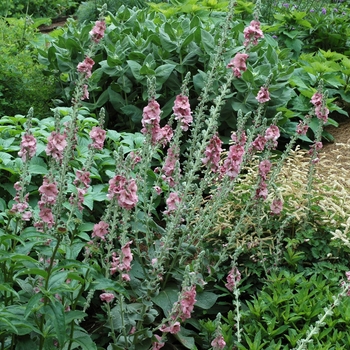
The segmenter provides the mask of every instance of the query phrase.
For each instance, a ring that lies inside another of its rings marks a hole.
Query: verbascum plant
[[[224,283],[224,291],[233,299],[235,330],[232,345],[239,343],[244,336],[240,321],[240,292],[244,278],[237,263],[244,248],[243,235],[250,234],[254,223],[259,246],[264,234],[262,223],[249,222],[252,217],[260,219],[279,215],[284,211],[283,190],[279,189],[278,175],[299,134],[306,131],[307,123],[298,126],[295,137],[277,162],[272,157],[280,136],[276,115],[269,126],[265,114],[270,99],[271,74],[256,93],[257,109],[247,114],[239,113],[238,127],[226,152],[217,132],[221,108],[230,95],[233,81],[243,78],[248,65],[247,58],[264,36],[259,23],[260,4],[257,0],[254,18],[244,29],[242,35],[243,44],[230,62],[225,62],[223,56],[236,1],[231,1],[216,53],[212,60],[197,106],[193,111],[188,96],[191,74],[185,75],[180,94],[175,96],[171,118],[164,124],[161,107],[157,99],[156,80],[148,78],[148,102],[142,112],[141,142],[126,149],[120,144],[112,142],[114,133],[104,130],[104,109],[100,110],[100,119],[83,117],[82,101],[88,98],[96,47],[102,44],[106,27],[103,15],[89,32],[89,48],[76,68],[76,79],[71,108],[66,110],[67,115],[61,120],[60,109],[56,109],[54,122],[44,143],[32,133],[32,109],[29,114],[20,146],[22,174],[14,186],[15,194],[0,237],[4,253],[1,257],[3,286],[1,300],[2,312],[0,340],[4,349],[18,344],[43,350],[52,348],[69,349],[80,347],[84,349],[160,349],[169,344],[179,343],[192,350],[201,343],[195,330],[199,330],[198,319],[215,305],[219,295],[205,288],[210,283]],[[238,198],[246,197],[240,212],[235,213],[234,223],[216,252],[207,241],[222,218],[222,211],[232,193]],[[49,164],[37,187],[29,168],[39,155]],[[312,97],[313,112],[323,123],[328,115],[321,90]],[[220,316],[215,321],[216,330],[210,345],[216,349],[222,349],[230,342],[221,334]],[[212,101],[217,68],[226,69],[225,80]],[[319,150],[317,139],[310,156],[314,164]],[[96,168],[105,162],[110,167],[101,174]],[[110,159],[106,144],[114,148],[114,159]],[[311,186],[314,174],[308,170],[307,184]],[[251,116],[254,124],[245,131],[245,124]],[[310,205],[310,199],[306,193],[305,206]],[[268,214],[265,205],[269,199],[271,203]],[[93,197],[93,205],[88,205],[88,196]],[[87,127],[86,119],[91,119],[92,127]],[[254,174],[250,184],[249,175]]]

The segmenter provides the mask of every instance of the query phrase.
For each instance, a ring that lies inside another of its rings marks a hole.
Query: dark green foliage
[[[4,0],[0,2],[0,16],[7,17],[21,17],[25,15],[36,17],[50,17],[55,18],[63,15],[67,15],[72,14],[72,10],[77,6],[78,2],[73,0],[52,0],[48,1],[44,0]]]
[[[4,20],[0,20],[0,30],[1,34],[0,49],[0,116],[7,115],[14,115],[18,113],[26,114],[30,107],[34,107],[35,113],[38,117],[42,117],[46,115],[50,112],[50,102],[54,95],[54,87],[52,79],[43,75],[43,67],[38,63],[36,50],[31,43],[35,40],[35,30],[31,24],[27,23],[23,20],[16,20],[12,19],[9,23]]]

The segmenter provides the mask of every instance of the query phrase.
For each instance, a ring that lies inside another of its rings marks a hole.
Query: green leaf
[[[210,309],[216,302],[218,298],[218,295],[212,292],[208,292],[204,291],[204,292],[197,293],[196,298],[197,302],[196,300],[195,306],[197,306],[203,309]]]
[[[179,292],[178,287],[175,285],[169,285],[156,296],[152,298],[152,301],[162,309],[165,315],[168,316],[172,309],[174,303],[178,300],[178,296]]]
[[[74,345],[76,344],[80,346],[81,350],[96,350],[97,348],[96,343],[91,339],[90,335],[81,331],[74,331],[73,337],[72,338],[73,340],[72,349],[76,348]],[[64,350],[68,350],[68,345],[70,344],[68,344],[62,349]]]
[[[143,113],[141,109],[133,105],[128,105],[121,108],[121,110],[128,116],[129,116],[134,123],[137,123],[141,122],[142,118],[142,113]]]
[[[165,64],[160,66],[155,70],[156,78],[157,85],[162,85],[168,79],[170,75],[173,71],[176,66],[175,64]]]
[[[206,53],[212,55],[215,50],[215,44],[213,36],[208,32],[203,29],[201,29],[201,36],[202,40],[201,42],[203,46]]]
[[[136,62],[131,60],[127,60],[127,63],[130,68],[132,73],[134,77],[137,81],[140,81],[144,79],[140,73],[141,66],[140,64]]]
[[[48,314],[53,324],[55,331],[55,335],[57,338],[59,345],[59,347],[63,347],[64,344],[66,339],[66,335],[65,328],[66,330],[65,313],[64,308],[62,303],[58,301],[53,301],[55,302],[50,301],[52,302],[45,306],[45,309],[48,310],[47,314]],[[46,314],[46,312],[43,313]]]
[[[182,345],[188,349],[193,350],[197,350],[197,348],[195,345],[195,341],[194,337],[188,335],[192,333],[186,330],[182,326],[180,330],[175,336]]]

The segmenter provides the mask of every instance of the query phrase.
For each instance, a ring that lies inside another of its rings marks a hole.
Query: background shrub
[[[34,107],[36,115],[43,116],[50,112],[51,100],[54,96],[55,89],[53,83],[53,79],[43,74],[43,66],[37,61],[37,52],[34,46],[36,32],[34,23],[28,23],[23,19],[0,19],[0,30],[1,34],[0,49],[0,64],[1,68],[0,75],[0,116],[7,115],[26,114],[30,107]]]

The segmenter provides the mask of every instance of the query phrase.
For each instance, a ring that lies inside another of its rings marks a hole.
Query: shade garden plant
[[[324,125],[328,122],[332,102],[326,88],[326,79],[316,75],[315,85],[306,87],[309,92],[308,109],[289,134],[289,142],[278,151],[278,143],[283,131],[283,110],[296,92],[286,83],[292,73],[283,63],[289,49],[283,51],[261,28],[259,17],[261,5],[258,0],[248,22],[234,23],[236,1],[230,1],[225,18],[213,42],[203,28],[184,20],[182,30],[188,30],[191,40],[197,32],[207,40],[204,45],[215,45],[217,52],[202,60],[203,70],[199,72],[164,61],[159,70],[151,54],[133,55],[144,60],[143,66],[129,63],[120,81],[114,76],[114,90],[107,88],[109,98],[116,98],[132,80],[138,73],[147,88],[132,96],[141,128],[137,131],[106,129],[106,96],[90,103],[98,89],[97,81],[120,64],[117,55],[124,54],[123,50],[113,52],[115,62],[103,57],[100,50],[111,49],[118,16],[127,16],[126,23],[137,25],[139,12],[125,9],[115,16],[102,9],[99,20],[79,31],[71,22],[70,32],[40,56],[66,72],[61,77],[67,84],[65,97],[71,106],[53,108],[53,117],[37,118],[32,108],[26,116],[5,116],[0,120],[1,144],[1,226],[0,230],[1,294],[0,341],[2,349],[180,349],[278,349],[347,348],[346,330],[350,321],[348,307],[350,290],[349,245],[344,243],[347,232],[339,216],[332,227],[320,221],[323,200],[317,176]],[[283,181],[283,170],[298,141],[309,139],[309,146],[304,157],[308,162],[302,195],[287,195]],[[223,135],[219,133],[224,111],[230,105],[233,111],[234,131]],[[176,88],[162,86],[173,72],[178,83]],[[169,100],[164,105],[164,116],[160,105],[163,87]],[[191,90],[196,83],[199,99],[192,102]],[[153,27],[146,14],[142,14],[151,31]],[[138,100],[145,94],[148,101],[143,105]],[[300,210],[290,210],[299,199]],[[172,31],[164,21],[163,32]],[[76,40],[67,38],[74,32]],[[119,43],[127,49],[127,41]]]

